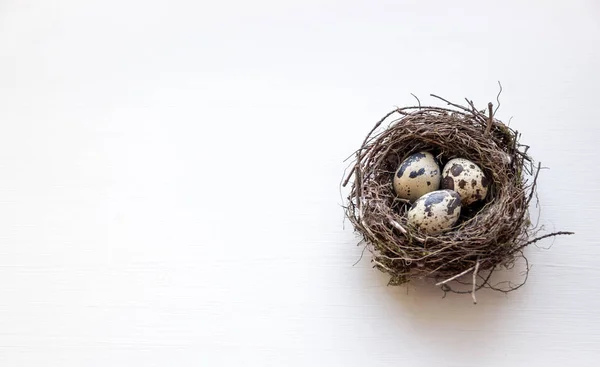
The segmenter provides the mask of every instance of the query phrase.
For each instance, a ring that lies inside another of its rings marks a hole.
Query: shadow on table
[[[428,333],[439,331],[446,331],[450,340],[453,332],[462,332],[479,330],[492,333],[496,330],[504,328],[505,324],[510,322],[510,314],[522,306],[528,294],[528,288],[527,284],[515,291],[507,294],[487,289],[482,289],[476,292],[477,304],[474,304],[470,293],[464,294],[445,293],[431,281],[415,280],[406,285],[395,287],[389,286],[385,288],[388,297],[394,298],[386,306],[388,314],[399,313],[397,318],[409,321],[414,331],[424,330]],[[510,281],[517,284],[523,280],[524,264],[517,264],[513,269],[500,272],[492,277],[498,281]],[[388,277],[382,274],[381,279],[383,283]],[[467,277],[464,281],[471,281]],[[452,339],[447,342],[453,344]]]
[[[514,314],[522,309],[528,295],[527,285],[514,292],[507,294],[489,290],[481,290],[476,293],[478,303],[474,305],[470,294],[446,294],[430,282],[415,281],[406,286],[385,286],[388,277],[382,273],[377,276],[383,286],[379,289],[386,294],[381,296],[382,300],[388,300],[377,304],[376,312],[386,318],[391,331],[387,335],[398,343],[399,348],[406,344],[407,336],[410,340],[404,353],[419,355],[430,353],[443,356],[449,364],[460,361],[461,365],[467,359],[481,360],[503,344],[499,340],[509,335],[507,331],[514,330],[515,325],[511,324]],[[521,270],[517,266],[509,272],[503,272],[502,279],[516,281],[522,278]]]

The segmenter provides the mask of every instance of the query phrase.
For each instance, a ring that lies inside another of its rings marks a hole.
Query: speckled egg
[[[455,158],[447,162],[442,172],[442,188],[445,189],[453,190],[459,193],[463,205],[468,205],[479,200],[483,200],[486,196],[488,191],[489,181],[481,169],[474,163],[469,160],[462,158]]]
[[[420,152],[412,155],[402,161],[393,178],[393,186],[396,193],[400,198],[414,201],[425,194],[439,189],[441,177],[441,173],[440,168],[432,154],[428,152]]]
[[[407,214],[409,224],[416,228],[421,232],[432,235],[442,233],[452,228],[459,218],[461,209],[461,198],[455,191],[449,190],[437,190],[424,195],[414,202]]]

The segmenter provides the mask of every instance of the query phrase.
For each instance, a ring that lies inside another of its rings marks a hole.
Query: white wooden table
[[[600,4],[594,0],[520,2],[442,1],[166,1],[100,0],[27,1],[0,1],[0,366],[478,366],[597,366],[600,360],[600,274],[598,142],[600,138]],[[527,249],[532,268],[528,284],[510,296],[481,291],[476,307],[468,296],[446,296],[432,286],[386,287],[387,277],[372,268],[367,257],[353,267],[361,252],[348,222],[345,229],[338,186],[348,157],[377,119],[397,105],[413,104],[412,92],[431,104],[430,92],[458,101],[467,96],[483,107],[496,98],[498,79],[504,87],[498,116],[520,131],[533,156],[549,168],[540,177],[541,222],[550,230],[575,230],[576,235],[542,243],[551,250]]]

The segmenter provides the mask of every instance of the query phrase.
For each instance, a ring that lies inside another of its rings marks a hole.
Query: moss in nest
[[[520,134],[495,118],[491,102],[486,110],[477,110],[469,100],[466,107],[432,95],[447,103],[448,107],[418,106],[398,108],[385,115],[373,128],[353,156],[354,160],[341,186],[351,184],[345,210],[347,216],[371,253],[374,266],[391,276],[390,284],[403,284],[415,278],[431,278],[446,292],[471,293],[475,302],[475,291],[484,287],[508,293],[525,283],[501,282],[505,285],[491,284],[490,279],[495,270],[512,266],[518,257],[523,257],[523,248],[545,238],[572,233],[562,231],[539,236],[539,229],[532,225],[529,219],[529,205],[535,193],[540,166],[535,164],[527,152],[529,147],[519,143]],[[420,233],[409,225],[406,215],[411,203],[397,198],[391,185],[393,174],[402,160],[419,151],[430,151],[443,163],[455,157],[465,158],[478,164],[491,182],[489,191],[484,201],[462,213],[457,225],[450,231],[434,236]],[[465,284],[463,275],[473,280],[468,281],[469,290],[456,290],[451,285]]]

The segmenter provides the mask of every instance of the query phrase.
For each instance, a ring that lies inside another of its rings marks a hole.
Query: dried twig
[[[475,268],[473,272],[472,291],[473,292],[471,292],[474,304],[477,304],[477,300],[475,295],[477,284],[477,275],[479,270],[480,264],[479,260],[478,260],[475,266]]]
[[[496,98],[497,104],[497,105],[493,113],[494,117],[495,116],[497,111],[500,107],[501,103],[500,102],[500,96],[503,90],[502,85],[500,81],[498,81],[499,89],[499,91]],[[509,119],[509,123],[510,125],[510,121]]]
[[[489,104],[488,102],[488,107],[489,115],[486,129],[484,134],[487,136],[489,136],[493,123],[493,106],[491,102]]]
[[[441,282],[436,283],[436,286],[440,286],[445,284],[458,278],[468,273],[473,270],[473,267],[470,267],[462,272],[447,279]]]

